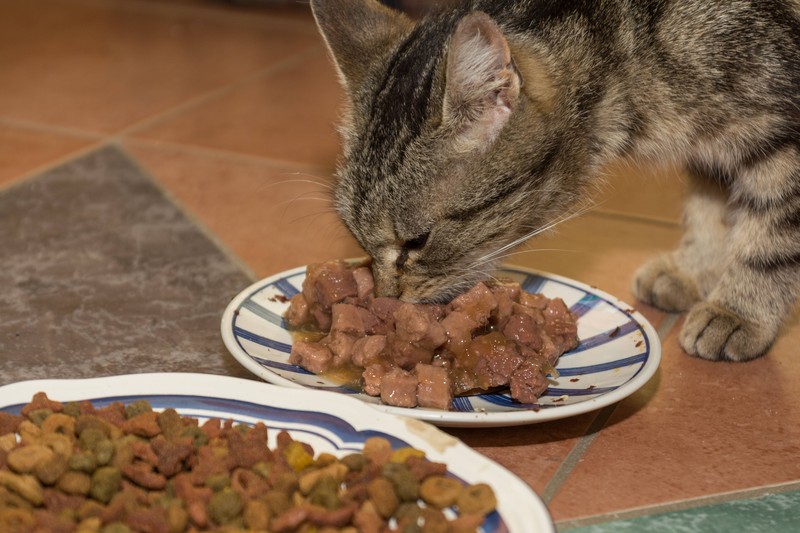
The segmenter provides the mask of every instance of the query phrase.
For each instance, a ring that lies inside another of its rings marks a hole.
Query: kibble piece
[[[380,477],[371,481],[367,487],[367,491],[376,511],[385,519],[392,517],[397,509],[400,503],[393,484],[386,478]]]
[[[420,490],[420,496],[427,504],[439,509],[449,507],[455,504],[463,489],[463,484],[455,479],[442,476],[430,476],[421,483]]]
[[[43,431],[47,433],[57,433],[72,437],[75,435],[76,422],[74,418],[66,414],[60,413],[50,414],[43,422],[41,426]]]
[[[57,488],[68,494],[77,495],[88,495],[91,488],[91,477],[87,474],[83,472],[73,471],[67,471],[57,480]]]
[[[92,483],[90,493],[93,498],[103,503],[108,503],[111,499],[121,488],[122,472],[117,468],[108,466],[104,466],[96,470],[92,476],[91,481]]]
[[[231,522],[241,514],[243,509],[243,503],[240,496],[236,492],[229,488],[224,488],[212,496],[208,506],[208,513],[213,522],[217,524],[226,524]]]
[[[419,497],[419,484],[405,464],[393,463],[387,463],[382,468],[381,473],[384,477],[390,480],[394,486],[397,494],[401,501],[406,502],[416,501]]]
[[[494,493],[490,486],[484,483],[478,483],[465,488],[459,496],[456,503],[461,514],[477,514],[486,515],[493,511],[496,507],[497,503]]]
[[[32,504],[37,506],[43,504],[43,491],[41,486],[34,476],[26,474],[16,474],[6,471],[0,471],[0,485],[5,487],[12,492],[20,496]]]
[[[39,481],[46,485],[52,485],[68,470],[68,460],[66,456],[59,453],[54,452],[49,458],[38,463],[35,468],[34,472]]]
[[[137,400],[125,406],[125,415],[128,420],[143,413],[151,412],[152,408],[150,404],[147,400]]]
[[[18,473],[27,474],[33,472],[37,465],[51,458],[54,454],[53,450],[43,445],[34,444],[17,448],[7,454],[6,461],[10,468]]]

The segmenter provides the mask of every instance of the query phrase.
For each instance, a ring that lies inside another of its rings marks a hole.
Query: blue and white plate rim
[[[383,405],[370,398],[331,385],[322,387],[310,387],[283,377],[265,365],[277,365],[283,373],[290,368],[299,375],[308,372],[283,362],[253,357],[241,343],[242,338],[260,338],[257,334],[237,329],[236,322],[240,310],[247,304],[253,305],[253,298],[272,286],[287,298],[298,291],[306,270],[306,265],[275,274],[251,284],[232,299],[222,316],[221,333],[225,345],[237,361],[254,374],[273,384],[295,388],[321,388],[349,394],[366,401],[373,407],[393,414],[420,419],[440,426],[463,427],[484,427],[520,425],[560,419],[592,411],[620,401],[642,387],[656,373],[661,357],[661,347],[658,335],[648,320],[631,306],[616,297],[597,288],[564,276],[515,265],[503,265],[497,270],[502,274],[523,277],[525,283],[536,279],[535,284],[525,287],[534,292],[549,282],[585,294],[571,309],[579,314],[579,326],[584,315],[600,304],[606,304],[629,319],[622,330],[597,334],[594,339],[581,339],[581,345],[561,358],[557,366],[563,378],[584,375],[562,365],[571,355],[622,339],[626,335],[636,335],[643,347],[640,354],[604,363],[591,368],[601,368],[605,371],[615,372],[623,366],[633,370],[631,377],[618,386],[594,389],[551,387],[546,394],[554,403],[525,407],[512,403],[507,395],[479,395],[476,400],[466,400],[466,411],[447,411],[417,408],[411,409]],[[269,346],[285,350],[289,345],[266,338]],[[465,408],[456,401],[455,409]],[[555,404],[566,399],[571,403]],[[469,403],[480,403],[477,408]]]

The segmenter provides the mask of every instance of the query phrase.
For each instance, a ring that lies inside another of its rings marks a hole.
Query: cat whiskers
[[[551,230],[560,224],[582,215],[595,208],[598,205],[594,203],[589,203],[572,212],[559,217],[547,224],[536,228],[519,238],[479,258],[472,263],[467,268],[478,266],[491,262],[496,262],[503,253],[508,251],[523,243],[533,237],[547,231]]]

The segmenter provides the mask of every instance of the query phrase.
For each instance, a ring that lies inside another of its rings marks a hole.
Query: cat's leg
[[[639,269],[634,276],[633,291],[637,299],[660,309],[671,312],[685,311],[708,294],[715,283],[720,269],[720,257],[725,249],[724,242],[727,236],[727,194],[712,180],[694,170],[689,173],[690,185],[684,208],[683,221],[685,232],[679,247],[675,251],[655,257]]]
[[[773,343],[784,320],[790,314],[800,292],[800,152],[796,146],[792,146],[739,169],[731,191],[728,240],[726,253],[720,256],[724,265],[717,282],[704,300],[694,305],[688,314],[679,335],[680,344],[689,353],[705,359],[743,361],[756,358],[767,352]]]

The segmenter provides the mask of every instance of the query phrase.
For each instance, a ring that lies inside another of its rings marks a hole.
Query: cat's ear
[[[347,90],[359,86],[367,72],[371,58],[377,57],[396,42],[412,25],[411,19],[402,13],[391,9],[375,0],[310,0],[315,19],[338,68],[341,80]]]
[[[489,16],[482,12],[474,12],[463,18],[458,25],[452,37],[448,52],[446,71],[446,85],[443,110],[443,122],[456,134],[456,149],[463,152],[485,149],[495,140],[509,119],[518,102],[522,80],[513,62],[508,44],[499,27]]]

